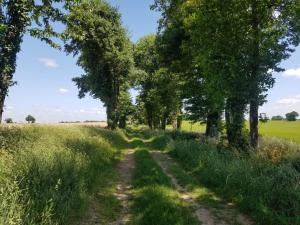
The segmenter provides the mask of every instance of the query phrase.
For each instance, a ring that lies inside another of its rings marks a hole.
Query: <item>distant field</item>
[[[270,122],[263,124],[260,125],[260,132],[262,135],[274,137],[278,137],[287,139],[300,143],[300,121],[291,122],[285,121],[270,121]]]
[[[269,121],[268,123],[260,124],[259,127],[260,134],[270,137],[278,137],[291,140],[300,143],[300,121],[291,122],[285,121]],[[192,124],[188,121],[184,121],[182,125],[182,129],[185,131],[198,132],[205,132],[205,124],[202,125],[199,123]]]

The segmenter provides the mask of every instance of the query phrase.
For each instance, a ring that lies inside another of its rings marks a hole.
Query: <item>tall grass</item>
[[[105,178],[110,172],[113,163],[118,155],[117,148],[121,148],[124,144],[120,133],[111,132],[93,127],[82,127],[70,126],[66,127],[58,126],[32,126],[20,128],[16,127],[0,129],[0,224],[7,225],[52,225],[67,224],[73,214],[82,213],[89,194],[99,184],[105,183]]]
[[[258,152],[242,155],[239,153],[234,153],[227,150],[218,148],[214,145],[208,144],[200,144],[200,142],[193,140],[188,141],[180,140],[175,140],[168,146],[170,153],[186,170],[194,175],[200,182],[228,200],[236,204],[253,217],[257,224],[268,225],[296,225],[300,224],[300,188],[299,184],[300,178],[300,152],[298,148],[292,144],[271,140],[265,140]]]

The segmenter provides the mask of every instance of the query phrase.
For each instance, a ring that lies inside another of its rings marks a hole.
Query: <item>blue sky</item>
[[[76,76],[80,75],[82,71],[76,64],[76,60],[71,56],[66,56],[65,53],[51,48],[37,40],[25,35],[21,51],[18,56],[17,65],[17,69],[14,78],[19,84],[11,88],[5,106],[4,118],[12,117],[15,122],[22,122],[28,114],[32,114],[37,120],[37,122],[48,123],[61,121],[90,120],[106,120],[105,109],[100,101],[92,98],[88,96],[82,100],[77,98],[78,91],[71,79]],[[261,108],[261,112],[265,112],[270,116],[280,114],[284,115],[286,112],[294,110],[300,112],[300,47],[298,47],[291,58],[282,63],[282,66],[288,70],[284,73],[274,74],[276,81],[275,87],[269,91],[268,102]],[[137,41],[141,37],[150,33],[155,33],[159,16],[156,12],[150,11],[149,7],[153,0],[108,0],[111,4],[118,6],[122,15],[124,25],[128,30],[133,42]]]

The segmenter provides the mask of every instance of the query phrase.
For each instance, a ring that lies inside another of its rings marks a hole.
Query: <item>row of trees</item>
[[[225,115],[226,136],[230,145],[243,150],[250,145],[256,148],[258,139],[258,108],[265,102],[267,90],[273,86],[275,81],[271,73],[282,71],[278,64],[288,57],[300,40],[300,7],[299,0],[233,0],[224,1],[216,0],[156,0],[151,9],[161,11],[158,34],[144,37],[135,44],[130,42],[128,35],[121,22],[121,16],[118,10],[103,0],[56,0],[63,5],[55,9],[53,1],[11,0],[0,0],[1,5],[0,18],[1,39],[0,44],[0,72],[1,76],[0,111],[2,115],[4,100],[10,86],[14,84],[12,77],[16,66],[16,55],[19,51],[24,33],[28,32],[55,47],[50,37],[60,37],[64,42],[64,51],[78,57],[77,64],[83,68],[84,74],[73,79],[79,89],[79,98],[88,94],[102,101],[106,107],[108,127],[114,130],[117,126],[124,128],[129,117],[140,123],[147,123],[149,127],[165,129],[168,122],[179,128],[181,123],[183,110],[189,119],[207,123],[206,136],[216,137],[225,129],[221,118]],[[52,29],[50,21],[62,22],[66,28],[62,33],[57,33]],[[131,87],[139,90],[136,105],[132,104],[128,91]],[[250,115],[250,134],[247,135],[244,126],[244,116],[247,111]]]
[[[178,74],[183,83],[182,99],[186,110],[195,121],[199,120],[206,121],[207,127],[206,135],[214,136],[223,129],[220,116],[225,113],[227,139],[231,146],[241,149],[247,148],[249,142],[255,148],[258,143],[258,124],[259,118],[258,109],[266,100],[266,93],[269,88],[273,87],[275,80],[272,76],[272,72],[278,72],[284,70],[278,66],[281,61],[288,58],[293,50],[293,46],[299,45],[300,0],[231,0],[227,1],[211,0],[192,0],[188,1],[172,0],[156,0],[153,8],[159,10],[162,15],[157,43],[162,63],[173,72]],[[248,137],[244,127],[244,116],[247,111],[250,115],[250,132]]]

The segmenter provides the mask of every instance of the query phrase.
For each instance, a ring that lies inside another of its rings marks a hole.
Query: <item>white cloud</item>
[[[60,88],[59,91],[61,93],[68,93],[70,91],[68,89]]]
[[[49,58],[40,58],[39,61],[42,62],[45,67],[52,68],[57,68],[58,66],[57,62],[53,59]]]
[[[96,114],[100,115],[104,115],[107,113],[104,111],[102,111],[96,108],[91,108],[90,110],[82,109],[78,110],[80,111],[76,111],[74,112],[78,112],[82,114],[89,114],[91,115]]]
[[[284,98],[277,101],[276,103],[280,104],[284,104],[293,105],[297,103],[300,103],[300,95],[295,95],[295,96]]]
[[[295,77],[300,78],[300,68],[295,68],[297,69],[289,69],[284,72],[283,76],[286,77]]]
[[[300,99],[296,98],[283,98],[285,99],[281,99],[277,101],[277,103],[282,104],[292,104],[299,103],[300,101]]]

